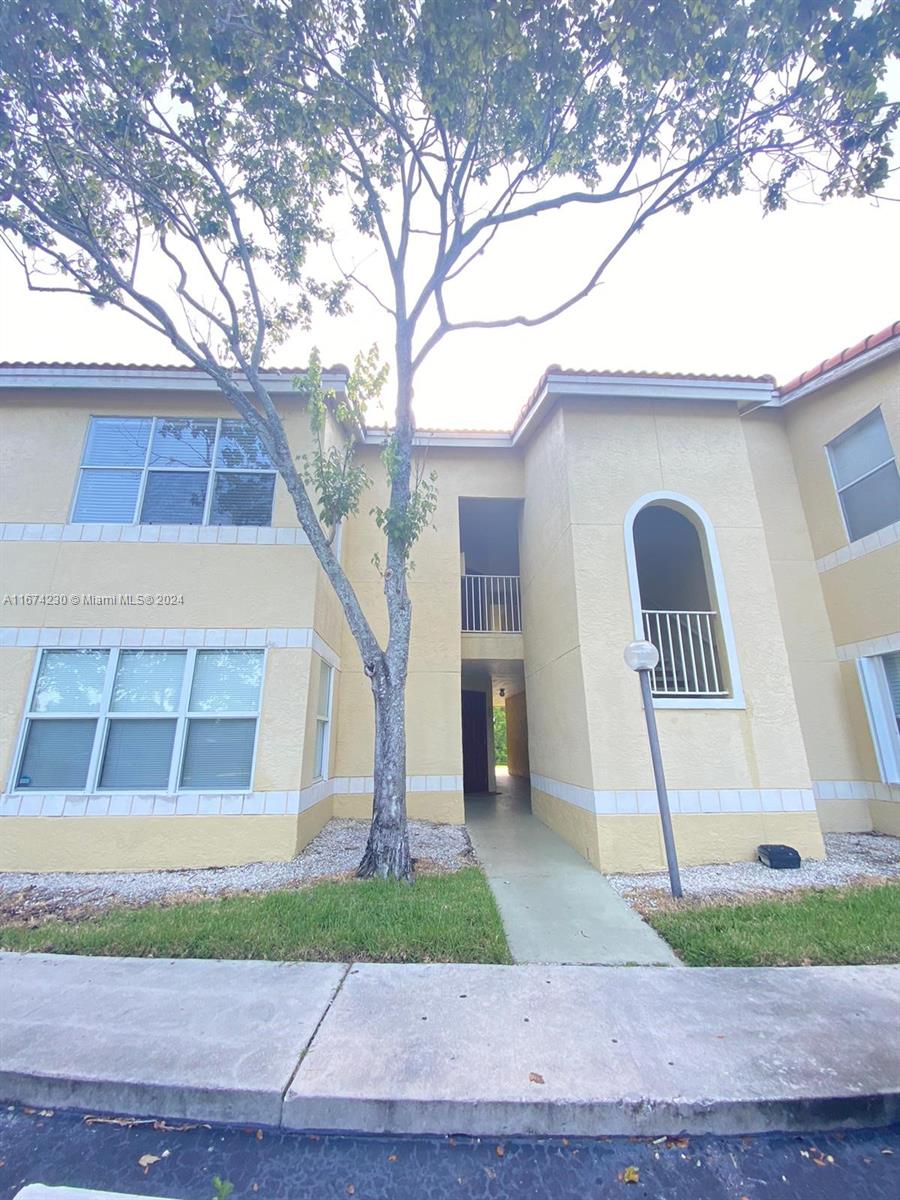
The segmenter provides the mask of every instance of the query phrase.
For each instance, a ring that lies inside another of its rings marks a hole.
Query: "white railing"
[[[462,632],[520,633],[522,629],[519,575],[462,575],[461,580]]]
[[[660,660],[652,675],[652,690],[654,695],[663,697],[670,696],[693,697],[730,695],[722,667],[717,642],[717,613],[710,611],[642,610],[645,639],[653,643],[659,653]]]

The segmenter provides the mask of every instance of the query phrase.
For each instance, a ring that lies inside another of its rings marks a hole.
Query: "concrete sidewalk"
[[[586,1135],[749,1132],[879,1125],[900,1118],[900,1057],[897,1044],[900,967],[663,970],[652,968],[277,963],[95,958],[0,954],[0,1099],[34,1105],[206,1121],[276,1125],[294,1129],[400,1133],[543,1134]]]
[[[590,964],[616,966],[682,966],[668,944],[615,893],[601,873],[531,813],[529,784],[497,768],[497,793],[466,795],[466,825],[475,850],[496,899],[512,956],[516,963]]]

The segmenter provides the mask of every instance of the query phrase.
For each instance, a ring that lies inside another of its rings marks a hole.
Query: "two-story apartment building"
[[[466,796],[492,787],[491,706],[507,707],[511,774],[529,778],[533,811],[602,871],[646,870],[662,865],[662,846],[637,682],[621,658],[628,641],[647,636],[661,651],[653,686],[681,861],[691,863],[751,858],[760,842],[787,842],[813,858],[823,853],[822,830],[900,831],[900,486],[894,449],[900,444],[900,323],[779,389],[771,380],[548,369],[511,432],[422,432],[418,441],[438,475],[437,526],[418,543],[410,586],[414,617],[408,696],[408,802],[412,817],[462,823]],[[187,368],[10,364],[2,367],[2,710],[0,868],[26,870],[137,869],[289,859],[333,816],[365,817],[371,811],[372,707],[369,686],[339,607],[264,452],[202,374]],[[372,559],[380,540],[370,517],[360,516],[340,531],[340,557],[377,630],[384,632],[382,584]],[[309,447],[308,421],[289,371],[269,377],[297,455]],[[359,450],[379,480],[378,433]],[[347,376],[336,368],[325,381],[339,392]]]

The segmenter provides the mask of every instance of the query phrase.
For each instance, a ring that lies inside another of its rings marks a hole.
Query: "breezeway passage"
[[[574,963],[611,965],[681,965],[669,946],[624,903],[599,872],[531,813],[528,783],[497,768],[497,794],[475,794],[466,796],[466,820],[470,837],[497,901],[513,959],[518,963]]]

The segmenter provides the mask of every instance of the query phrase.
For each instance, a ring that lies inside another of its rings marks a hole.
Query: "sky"
[[[690,214],[662,213],[624,249],[594,293],[573,310],[537,329],[457,333],[444,340],[420,371],[416,383],[415,415],[420,428],[509,428],[546,367],[556,363],[568,368],[772,375],[781,383],[900,317],[900,202],[842,199],[824,203],[794,203],[786,211],[764,216],[757,196],[746,195],[696,206]],[[489,317],[539,311],[583,280],[611,242],[614,217],[595,210],[548,215],[530,222],[495,244],[450,302],[451,318]],[[84,298],[29,293],[12,259],[0,249],[0,361],[180,362],[168,343],[123,314],[97,308]],[[314,344],[326,363],[351,362],[356,351],[377,342],[385,353],[391,346],[390,320],[363,291],[356,291],[353,314],[337,320],[320,315],[310,333],[296,333],[274,358],[276,365],[302,366]],[[339,236],[335,247],[352,255],[356,248]]]

